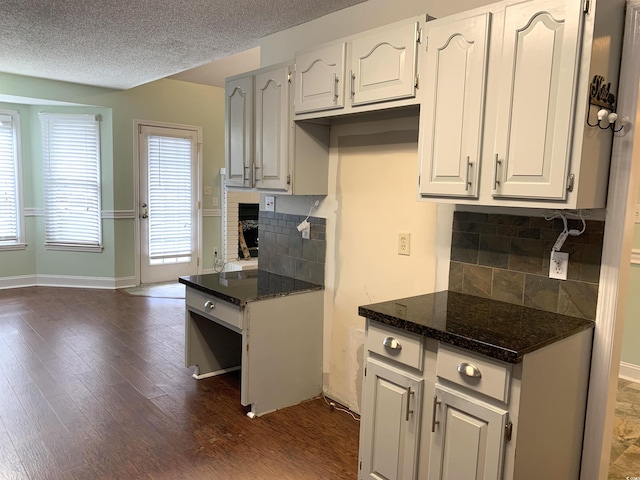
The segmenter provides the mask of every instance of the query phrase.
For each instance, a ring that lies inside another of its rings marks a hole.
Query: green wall
[[[640,295],[636,294],[640,291],[640,264],[631,264],[629,276],[629,287],[622,348],[621,361],[635,365],[640,366]],[[640,224],[634,224],[634,235],[632,248],[635,250],[640,250]],[[640,204],[640,192],[636,203]]]
[[[102,152],[102,210],[130,211],[135,209],[134,134],[134,120],[171,123],[201,127],[203,135],[203,186],[213,186],[213,196],[203,196],[203,209],[214,208],[212,198],[220,198],[219,169],[224,166],[224,90],[220,88],[164,79],[124,91],[106,89],[0,73],[0,94],[39,100],[18,104],[0,103],[0,108],[14,109],[21,112],[24,201],[26,208],[43,208],[40,136],[38,111],[59,112],[65,111],[98,113],[102,115],[101,130]],[[135,219],[103,219],[103,235],[104,251],[100,253],[87,253],[48,251],[43,246],[44,218],[40,217],[26,217],[27,250],[21,251],[0,251],[0,277],[25,276],[37,274],[114,279],[127,279],[135,276]],[[221,218],[206,216],[203,220],[203,265],[212,264],[212,248],[221,245]],[[45,105],[48,101],[61,102],[85,106],[57,106]]]

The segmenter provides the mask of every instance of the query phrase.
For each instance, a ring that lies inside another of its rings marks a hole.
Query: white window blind
[[[45,244],[48,248],[93,251],[101,251],[100,161],[100,139],[99,116],[93,115],[63,114],[41,114],[45,201]]]
[[[166,263],[161,260],[190,261],[192,252],[192,201],[191,196],[192,184],[192,145],[190,139],[165,136],[148,135],[148,181],[149,221],[149,258],[151,264]]]
[[[10,111],[0,111],[0,245],[20,244],[21,238],[20,192],[19,173],[18,134],[18,113]]]

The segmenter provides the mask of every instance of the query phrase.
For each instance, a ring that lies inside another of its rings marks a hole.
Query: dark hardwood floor
[[[321,398],[250,420],[240,402],[239,375],[229,374],[196,382],[184,366],[184,300],[131,296],[119,291],[34,287],[0,291],[0,479],[54,480],[59,479],[210,479],[214,480],[267,479],[355,479],[357,475],[357,451],[359,423],[346,414],[331,410]]]

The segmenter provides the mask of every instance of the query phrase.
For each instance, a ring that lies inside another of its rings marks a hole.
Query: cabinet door
[[[482,127],[484,107],[490,12],[468,18],[445,19],[429,22],[426,26],[428,51],[423,77],[426,94],[421,111],[420,125],[421,145],[421,171],[420,194],[424,195],[469,197],[478,198],[479,166],[482,142]]]
[[[255,187],[260,188],[278,190],[287,190],[288,185],[289,131],[292,126],[290,119],[290,67],[280,67],[273,70],[269,70],[255,75],[255,114],[256,118],[255,127]]]
[[[225,128],[225,158],[227,181],[227,185],[231,186],[248,187],[253,187],[253,113],[253,76],[249,76],[237,79],[228,80],[225,85],[225,113],[226,117]]]
[[[417,56],[417,42],[418,22],[411,22],[403,25],[394,27],[354,39],[351,45],[351,70],[350,74],[352,105],[360,105],[415,96]]]
[[[498,197],[516,197],[561,200],[566,198],[566,189],[571,150],[571,141],[581,26],[583,17],[582,2],[559,0],[541,1],[508,5],[505,11],[501,64],[497,76],[500,80],[494,161],[493,196]]]
[[[434,433],[432,437],[429,467],[429,479],[448,480],[497,480],[502,478],[505,428],[508,412],[438,384],[435,389],[434,408],[434,421],[439,422],[434,425]]]
[[[375,480],[407,480],[415,478],[416,472],[423,385],[423,379],[370,358],[367,362],[364,386],[360,442],[360,480],[370,479]]]
[[[316,111],[344,108],[344,92],[346,57],[346,43],[334,44],[336,45],[323,46],[312,51],[296,54],[295,62],[294,101],[295,114]]]

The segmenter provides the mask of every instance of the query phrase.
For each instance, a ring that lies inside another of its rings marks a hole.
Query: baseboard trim
[[[640,365],[631,364],[626,362],[620,362],[619,378],[635,382],[640,382]]]
[[[22,276],[0,277],[0,289],[6,289],[27,287],[36,286],[37,284],[37,280],[35,275],[26,275]]]
[[[34,286],[42,286],[76,288],[103,289],[114,289],[132,287],[137,285],[136,277],[121,277],[117,278],[103,277],[70,276],[62,275],[39,275],[31,275],[7,277],[0,277],[0,289],[6,289],[27,287]]]
[[[194,373],[192,374],[192,378],[199,380],[209,378],[227,373],[237,371],[241,369],[241,366],[236,366],[234,367],[225,368],[218,370],[202,374]]]

